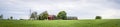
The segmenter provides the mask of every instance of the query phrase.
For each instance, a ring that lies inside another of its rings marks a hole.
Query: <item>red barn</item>
[[[56,16],[54,15],[49,15],[48,18],[48,20],[54,20]]]

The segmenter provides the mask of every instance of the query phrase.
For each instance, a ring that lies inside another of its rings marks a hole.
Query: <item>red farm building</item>
[[[48,18],[48,20],[55,20],[56,16],[54,15],[49,15]]]

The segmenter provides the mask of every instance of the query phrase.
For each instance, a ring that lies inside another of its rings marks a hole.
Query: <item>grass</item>
[[[0,20],[0,27],[120,27],[120,19],[111,19],[107,20],[109,19],[106,19],[102,20]]]

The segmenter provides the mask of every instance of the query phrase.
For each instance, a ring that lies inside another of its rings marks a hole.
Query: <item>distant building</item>
[[[48,20],[55,20],[56,18],[56,16],[54,15],[49,15],[48,18]]]
[[[78,20],[78,18],[73,16],[69,16],[68,15],[67,20]]]

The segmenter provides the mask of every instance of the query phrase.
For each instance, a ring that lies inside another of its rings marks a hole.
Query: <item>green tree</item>
[[[47,11],[45,11],[41,14],[43,14],[42,17],[43,19],[47,19],[48,17],[48,15]]]
[[[1,19],[3,19],[3,15],[1,13],[0,18]]]
[[[43,13],[39,14],[37,19],[40,20],[44,20],[42,17],[43,14],[41,14]]]
[[[46,11],[42,12],[42,13],[38,15],[38,20],[41,20],[48,19],[48,13],[49,12]]]
[[[13,16],[11,16],[10,18],[12,21],[13,17]]]
[[[37,12],[33,12],[30,17],[30,19],[35,20],[37,19]]]
[[[102,19],[102,17],[100,16],[96,16],[96,19]]]
[[[43,20],[41,16],[42,15],[38,15],[38,19],[37,17],[38,20]]]
[[[67,17],[67,15],[65,11],[60,11],[57,16],[58,19],[63,19],[64,21]]]

